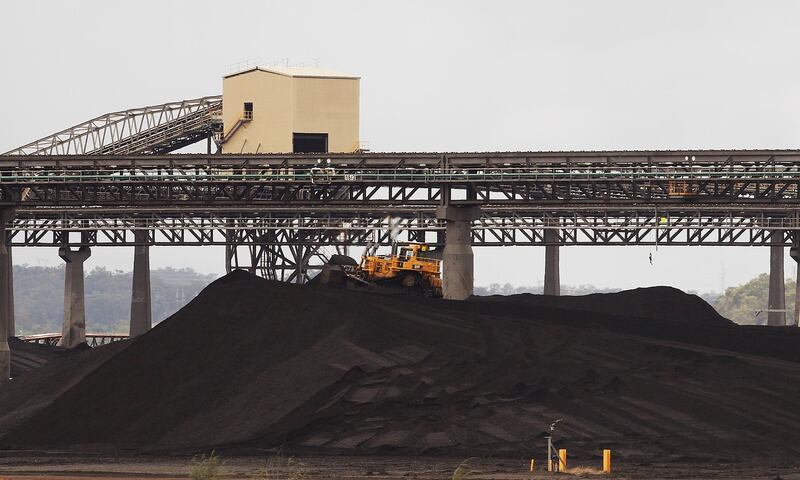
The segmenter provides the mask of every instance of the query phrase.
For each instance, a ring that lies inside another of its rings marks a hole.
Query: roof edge
[[[294,74],[267,67],[256,66],[244,70],[223,75],[223,79],[231,78],[232,77],[257,71],[293,78],[320,78],[343,79],[361,80],[360,76],[341,74],[324,74],[314,75],[306,73],[300,73]]]

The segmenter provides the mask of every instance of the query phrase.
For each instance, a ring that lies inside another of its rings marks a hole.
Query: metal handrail
[[[258,172],[250,173],[245,168],[237,172],[232,169],[200,169],[192,173],[161,173],[165,169],[127,171],[61,170],[52,170],[45,173],[41,170],[20,170],[0,171],[0,182],[63,181],[102,181],[181,180],[204,181],[222,180],[261,181],[270,179],[310,181],[324,177],[325,181],[353,182],[358,181],[421,181],[425,182],[446,181],[528,181],[545,180],[564,181],[605,180],[616,181],[623,179],[661,181],[704,180],[746,181],[763,180],[789,181],[800,180],[800,171],[770,172],[743,172],[739,175],[733,175],[729,172],[697,172],[690,174],[654,175],[650,172],[596,172],[574,171],[566,172],[544,171],[540,168],[532,169],[515,169],[520,171],[513,172],[499,171],[488,172],[481,170],[439,171],[399,169],[352,170],[348,169],[320,169],[313,167],[308,169],[262,169]]]

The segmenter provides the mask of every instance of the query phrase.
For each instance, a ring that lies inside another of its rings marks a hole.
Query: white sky
[[[304,60],[319,59],[321,66],[362,75],[362,137],[376,151],[420,151],[736,148],[800,148],[800,2],[680,1],[406,1],[393,3],[369,1],[74,1],[4,1],[0,45],[0,90],[5,110],[0,118],[0,152],[105,112],[221,92],[221,78],[228,65],[251,58]],[[723,264],[725,286],[736,285],[767,269],[767,248],[665,247],[654,253],[654,267],[647,260],[650,247],[568,247],[562,249],[562,283],[614,287],[666,284],[693,290],[720,290]],[[543,251],[539,247],[476,248],[476,284],[536,285],[543,277]],[[220,248],[155,248],[151,260],[152,266],[190,266],[201,272],[222,272],[224,259]],[[88,265],[130,270],[132,253],[126,248],[96,248]],[[60,262],[54,249],[15,249],[15,263],[54,264]],[[795,273],[787,254],[787,274]]]

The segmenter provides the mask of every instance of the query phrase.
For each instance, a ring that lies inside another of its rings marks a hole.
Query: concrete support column
[[[473,206],[451,206],[442,206],[437,209],[437,218],[446,220],[445,246],[443,253],[443,295],[444,299],[462,300],[467,298],[473,294],[474,286],[474,258],[472,247],[471,227],[472,221],[480,217],[480,208]]]
[[[145,333],[151,329],[152,323],[150,272],[148,236],[146,231],[136,231],[134,235],[137,244],[134,248],[131,311],[129,333],[129,337],[134,337]]]
[[[11,334],[10,328],[13,323],[10,315],[13,310],[13,298],[11,295],[11,290],[8,286],[12,275],[10,249],[6,247],[7,236],[6,223],[13,218],[13,212],[10,210],[0,210],[0,384],[7,382],[10,376],[11,357],[8,342],[8,338]]]
[[[793,314],[793,325],[800,328],[800,264],[798,264],[797,272],[796,276],[795,299],[794,309]]]
[[[545,253],[544,291],[544,295],[560,296],[560,283],[559,244],[558,246],[559,238],[558,231],[554,229],[544,229]]]
[[[795,231],[792,236],[793,238],[792,246],[790,248],[790,256],[796,263],[796,277],[795,300],[793,315],[793,325],[799,327],[800,327],[800,231]]]
[[[769,285],[768,309],[773,310],[785,310],[785,293],[784,260],[783,231],[773,231],[770,249],[770,262]],[[769,311],[767,319],[767,324],[771,326],[782,326],[786,325],[786,317],[785,312],[775,312]]]
[[[59,256],[66,262],[65,275],[64,306],[64,320],[61,339],[58,345],[72,348],[85,342],[85,329],[86,325],[85,316],[84,271],[84,263],[91,255],[90,247],[81,247],[75,251],[66,246],[59,249]]]
[[[6,246],[7,250],[8,278],[7,277],[8,299],[7,305],[8,325],[8,336],[16,336],[14,301],[14,293],[13,270],[12,249],[10,245]]]

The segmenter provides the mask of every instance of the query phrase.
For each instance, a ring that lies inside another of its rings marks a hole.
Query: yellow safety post
[[[530,462],[530,470],[532,473],[535,469],[535,459],[531,459]]]
[[[604,449],[603,452],[603,473],[610,474],[612,469],[611,453],[611,449]]]
[[[559,463],[557,471],[560,472],[566,471],[567,465],[567,450],[565,449],[559,449],[558,451]]]

